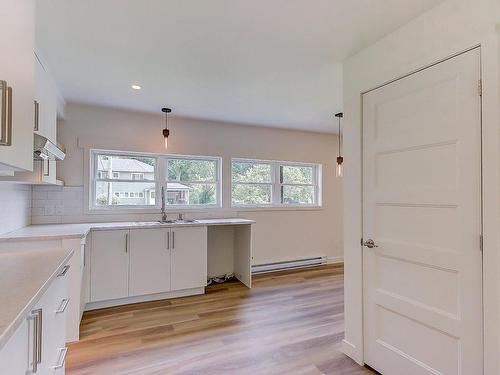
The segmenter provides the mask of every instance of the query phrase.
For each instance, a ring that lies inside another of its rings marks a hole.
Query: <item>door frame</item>
[[[364,200],[364,136],[364,123],[363,112],[364,114],[363,99],[364,95],[421,72],[452,59],[475,50],[479,50],[479,63],[480,67],[479,78],[480,82],[478,88],[480,92],[479,98],[480,102],[480,159],[481,163],[480,172],[480,184],[479,188],[480,192],[480,217],[481,239],[481,294],[482,346],[481,350],[482,354],[483,370],[484,375],[486,366],[485,359],[485,303],[486,297],[484,287],[485,282],[484,231],[485,212],[484,191],[484,150],[483,146],[484,142],[483,119],[483,108],[484,104],[482,88],[484,79],[483,74],[483,51],[480,43],[471,47],[411,71],[396,78],[391,79],[370,89],[361,92],[360,97],[360,144],[361,166],[360,170],[361,214],[361,229],[360,236],[361,266],[362,277],[361,288],[361,305],[362,331],[362,338],[361,342],[363,354],[365,351],[365,308],[364,303],[365,299],[364,276],[363,272],[365,259],[362,242],[363,242],[365,205]]]

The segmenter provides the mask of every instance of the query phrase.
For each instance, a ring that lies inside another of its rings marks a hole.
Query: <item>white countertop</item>
[[[72,255],[74,250],[56,249],[45,249],[34,251],[16,251],[0,253],[0,299],[1,303],[0,314],[0,350],[35,306],[52,281],[56,277]]]
[[[154,228],[169,227],[192,226],[209,226],[232,225],[244,225],[256,223],[254,220],[239,218],[229,218],[225,219],[201,219],[191,223],[171,223],[161,224],[157,222],[116,222],[94,223],[68,224],[31,225],[12,232],[0,235],[0,242],[26,240],[72,239],[85,237],[90,230],[122,229],[141,228]]]

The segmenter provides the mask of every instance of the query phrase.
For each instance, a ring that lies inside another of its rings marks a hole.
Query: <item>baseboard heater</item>
[[[317,256],[319,257],[314,257],[294,260],[277,262],[270,263],[257,265],[252,265],[252,274],[258,274],[292,269],[303,268],[307,267],[318,266],[327,264],[327,256]]]

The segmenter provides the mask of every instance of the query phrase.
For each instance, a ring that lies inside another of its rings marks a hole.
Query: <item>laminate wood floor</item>
[[[81,341],[70,345],[65,372],[69,375],[97,375],[216,374],[246,375],[267,374],[313,375],[322,374],[354,375],[359,374],[373,374],[370,370],[360,367],[339,351],[344,332],[343,320],[343,268],[339,266],[326,266],[314,268],[262,275],[254,277],[254,287],[251,291],[238,282],[217,285],[208,287],[205,295],[137,304],[86,312],[81,323]]]

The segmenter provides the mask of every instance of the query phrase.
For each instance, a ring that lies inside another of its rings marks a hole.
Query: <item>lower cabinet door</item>
[[[31,323],[30,321],[26,319],[21,324],[0,351],[0,374],[19,375],[25,375],[31,373],[30,360],[30,352],[32,345],[30,345],[30,330],[32,330]]]
[[[172,290],[179,290],[202,287],[206,286],[207,280],[207,227],[183,227],[181,228],[172,228],[171,233],[171,249],[172,254],[171,277],[171,284]]]
[[[170,229],[166,228],[157,228],[155,229],[138,229],[130,230],[130,266],[129,289],[129,296],[135,296],[167,292],[171,290],[171,263],[170,234]]]
[[[104,231],[94,231],[92,235],[91,258],[91,302],[110,300],[127,297],[128,293],[129,261],[130,246],[129,241],[129,230],[106,230]]]

